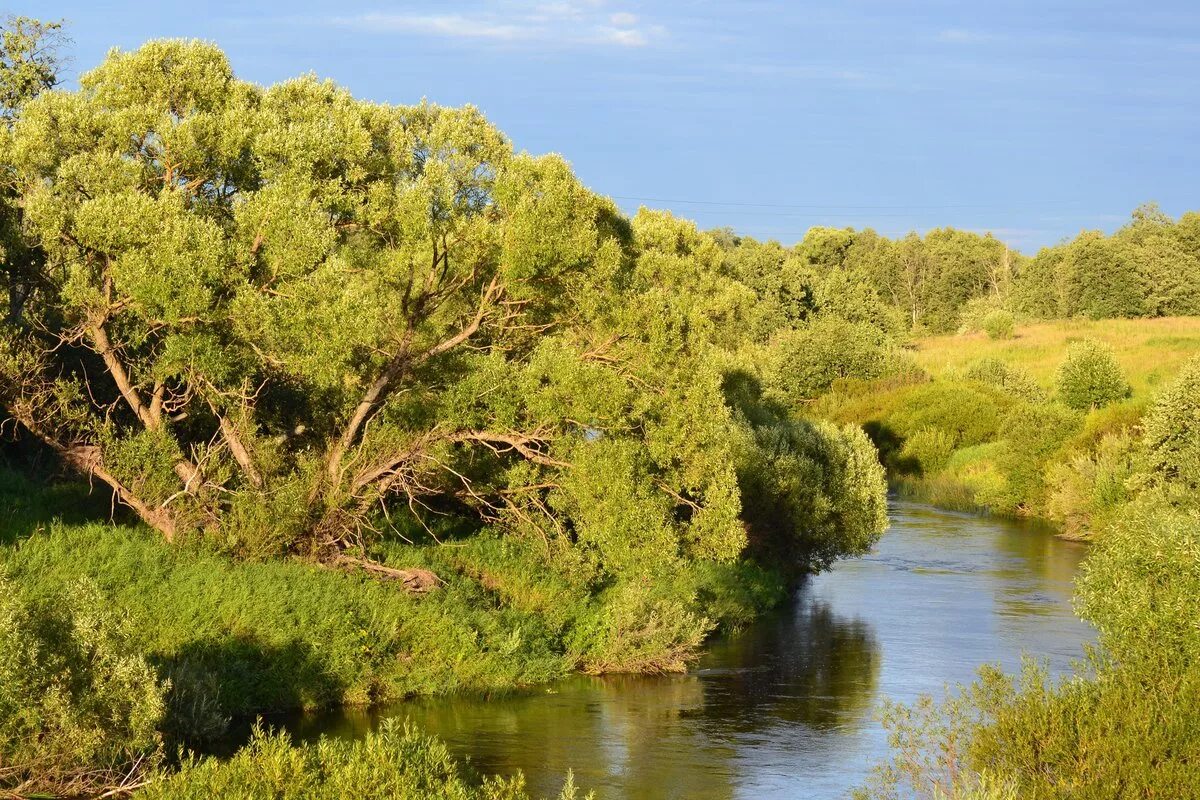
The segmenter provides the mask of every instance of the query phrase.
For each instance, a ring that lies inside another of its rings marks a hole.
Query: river
[[[913,503],[894,502],[891,528],[869,556],[837,563],[832,570],[808,580],[788,605],[738,636],[716,641],[689,674],[658,677],[575,677],[550,687],[498,699],[464,697],[420,700],[371,711],[343,711],[295,720],[287,726],[303,740],[320,734],[359,735],[386,716],[404,716],[441,739],[483,773],[524,773],[536,794],[555,795],[570,768],[579,786],[596,790],[597,800],[638,800],[653,798],[837,798],[863,782],[871,766],[887,754],[886,737],[876,715],[882,698],[909,702],[922,693],[940,693],[945,685],[971,680],[980,664],[992,662],[1017,670],[1022,652],[1046,660],[1053,672],[1065,671],[1095,634],[1071,610],[1072,581],[1086,547],[1013,522],[944,511]]]

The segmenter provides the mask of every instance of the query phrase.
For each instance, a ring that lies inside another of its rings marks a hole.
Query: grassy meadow
[[[1130,480],[1138,470],[1140,432],[1144,416],[1158,395],[1200,351],[1200,317],[1050,321],[1019,326],[1011,338],[992,338],[984,333],[966,333],[914,339],[903,353],[916,367],[886,379],[838,381],[808,408],[812,415],[864,426],[878,448],[894,489],[902,494],[948,508],[1048,520],[1070,538],[1093,539],[1131,496]],[[1112,367],[1114,398],[1074,407],[1061,383],[1060,368],[1071,351],[1096,350]]]
[[[983,332],[934,336],[916,339],[912,353],[917,364],[932,376],[962,371],[981,359],[994,358],[1024,369],[1044,388],[1052,389],[1055,372],[1070,344],[1085,339],[1097,340],[1111,346],[1132,388],[1134,397],[1148,395],[1178,372],[1183,363],[1200,352],[1200,317],[1166,317],[1160,318],[1110,319],[1099,320],[1079,319],[1048,321],[1018,326],[1012,339],[993,339]]]

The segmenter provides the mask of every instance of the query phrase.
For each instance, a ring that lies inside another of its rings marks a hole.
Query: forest
[[[1173,218],[1147,203],[1113,234],[1089,231],[1027,257],[991,235],[946,227],[891,239],[868,229],[814,227],[794,246],[762,242],[644,207],[631,217],[581,183],[562,156],[522,153],[474,107],[375,104],[310,75],[265,87],[239,79],[218,46],[194,40],[161,40],[111,54],[70,89],[59,85],[63,51],[59,24],[11,18],[0,46],[0,281],[8,298],[0,339],[0,793],[18,797],[529,797],[520,777],[479,777],[435,739],[410,726],[388,725],[362,740],[301,743],[263,727],[230,759],[199,755],[237,719],[273,711],[375,705],[417,696],[537,686],[572,673],[660,673],[687,670],[713,636],[744,629],[810,575],[870,551],[888,526],[888,493],[970,512],[1043,520],[1064,536],[1090,542],[1076,603],[1100,639],[1071,679],[1053,680],[1034,661],[1016,678],[990,668],[946,700],[889,709],[895,751],[861,796],[964,798],[1185,797],[1200,787],[1200,634],[1193,612],[1200,585],[1200,319],[1200,247],[1200,212]]]

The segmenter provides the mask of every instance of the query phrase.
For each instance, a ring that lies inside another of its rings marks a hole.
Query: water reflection
[[[787,607],[741,635],[715,643],[693,672],[682,676],[573,678],[546,690],[496,699],[452,698],[416,701],[375,712],[351,712],[294,720],[288,725],[302,739],[322,733],[359,736],[385,716],[402,715],[442,738],[483,772],[509,774],[522,769],[535,793],[555,794],[567,769],[574,769],[579,785],[596,789],[598,798],[833,798],[861,782],[869,766],[886,752],[885,735],[873,716],[881,696],[910,701],[920,692],[940,691],[944,684],[970,680],[980,663],[997,662],[1015,669],[1022,650],[1048,659],[1053,670],[1064,670],[1092,634],[1070,611],[1071,582],[1085,549],[1026,527],[903,503],[893,507],[893,527],[873,553],[810,580]]]

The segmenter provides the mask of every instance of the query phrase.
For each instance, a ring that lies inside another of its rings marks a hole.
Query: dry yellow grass
[[[1136,395],[1150,393],[1173,377],[1185,361],[1200,354],[1200,317],[1177,317],[1172,318],[1102,320],[1069,320],[1018,326],[1015,338],[1007,340],[992,340],[982,333],[929,337],[917,341],[914,356],[921,367],[935,376],[962,369],[982,358],[994,357],[1025,368],[1042,386],[1050,387],[1056,370],[1070,343],[1089,337],[1112,345]]]

